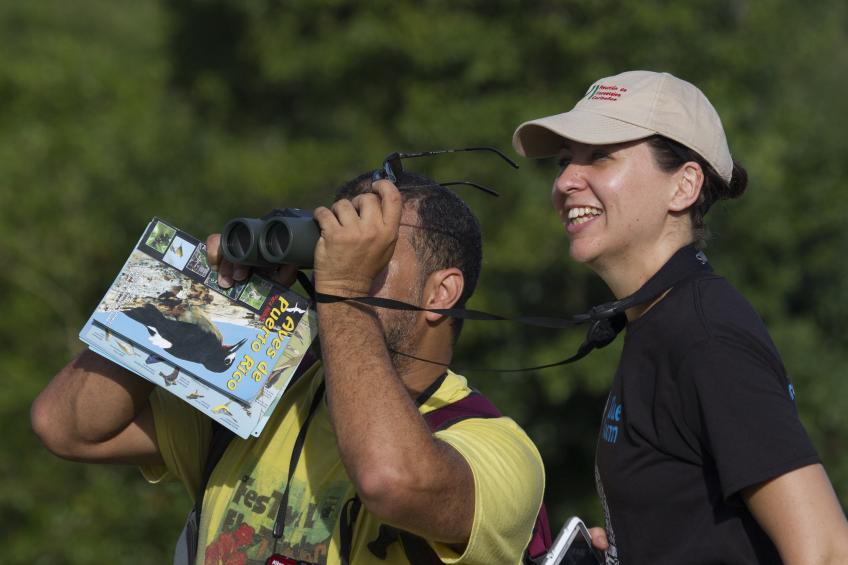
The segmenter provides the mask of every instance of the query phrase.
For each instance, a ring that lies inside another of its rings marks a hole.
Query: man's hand
[[[389,181],[381,180],[372,185],[373,192],[361,194],[350,200],[342,199],[333,204],[332,209],[320,207],[314,211],[314,216],[322,230],[315,251],[315,284],[318,292],[351,296],[364,296],[369,294],[374,280],[389,262],[394,252],[402,210],[402,198],[396,186]]]
[[[237,282],[244,281],[250,275],[251,269],[248,265],[230,263],[225,259],[221,250],[220,237],[219,232],[208,236],[206,241],[208,262],[211,268],[218,272],[218,285],[223,288],[230,288]],[[274,270],[260,270],[262,274],[289,288],[295,281],[297,276],[297,266],[285,264]]]

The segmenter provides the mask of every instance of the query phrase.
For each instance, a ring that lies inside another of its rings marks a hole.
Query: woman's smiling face
[[[590,145],[564,140],[565,146],[560,155],[560,172],[554,182],[552,193],[553,204],[570,238],[570,254],[576,261],[587,264],[596,270],[603,269],[622,261],[637,261],[651,253],[652,245],[662,240],[669,214],[669,200],[673,193],[677,174],[663,172],[657,166],[650,148],[645,140],[609,145]]]

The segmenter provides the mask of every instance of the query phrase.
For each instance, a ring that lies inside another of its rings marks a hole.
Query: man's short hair
[[[482,262],[482,240],[479,222],[467,204],[454,193],[431,179],[421,174],[404,171],[398,175],[397,186],[400,191],[404,205],[413,204],[417,210],[419,225],[413,229],[410,242],[422,267],[422,276],[425,278],[435,271],[452,267],[460,268],[464,277],[464,286],[462,294],[454,307],[462,308],[474,292],[480,273]],[[336,195],[336,200],[349,199],[371,190],[371,173],[369,172],[350,180],[340,188]],[[453,318],[451,322],[455,342],[462,328],[463,319]]]

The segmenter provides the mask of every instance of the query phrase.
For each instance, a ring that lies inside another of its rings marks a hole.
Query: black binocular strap
[[[565,318],[530,316],[508,317],[465,308],[429,309],[392,299],[372,296],[344,297],[315,292],[314,300],[319,303],[355,302],[364,305],[397,310],[430,312],[466,320],[493,321],[512,321],[527,325],[557,329],[565,329],[591,321],[586,338],[575,354],[564,360],[533,367],[513,369],[456,368],[466,372],[519,372],[549,368],[574,362],[584,357],[594,349],[599,349],[611,343],[627,324],[625,310],[650,302],[686,279],[711,270],[706,256],[690,244],[677,251],[661,269],[633,294],[625,298],[593,307],[588,312]],[[394,353],[421,361],[443,366],[447,364],[416,357],[406,353],[394,351]]]
[[[288,476],[285,488],[282,494],[280,503],[272,532],[274,539],[274,552],[276,552],[276,547],[277,541],[281,538],[284,531],[286,515],[291,484],[292,479],[295,473],[305,442],[308,430],[312,419],[320,403],[324,397],[325,386],[325,382],[322,381],[315,392],[313,397],[307,414],[295,440],[290,460]]]
[[[202,477],[196,494],[194,510],[194,517],[199,531],[200,525],[203,501],[210,477],[230,442],[235,437],[234,433],[217,422],[212,420],[212,435]],[[306,351],[300,365],[293,375],[289,386],[298,380],[317,360],[319,356],[317,352],[317,340]],[[318,399],[323,396],[324,384],[322,383],[316,395]],[[198,553],[196,545],[199,541],[199,536],[194,541],[194,556]],[[315,409],[311,407],[307,423]],[[313,399],[313,405],[317,404],[318,400]]]

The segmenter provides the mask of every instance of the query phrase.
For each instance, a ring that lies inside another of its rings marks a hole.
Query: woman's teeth
[[[568,223],[574,225],[578,225],[586,222],[604,213],[603,211],[597,208],[591,207],[576,207],[578,208],[573,208],[568,211]]]

